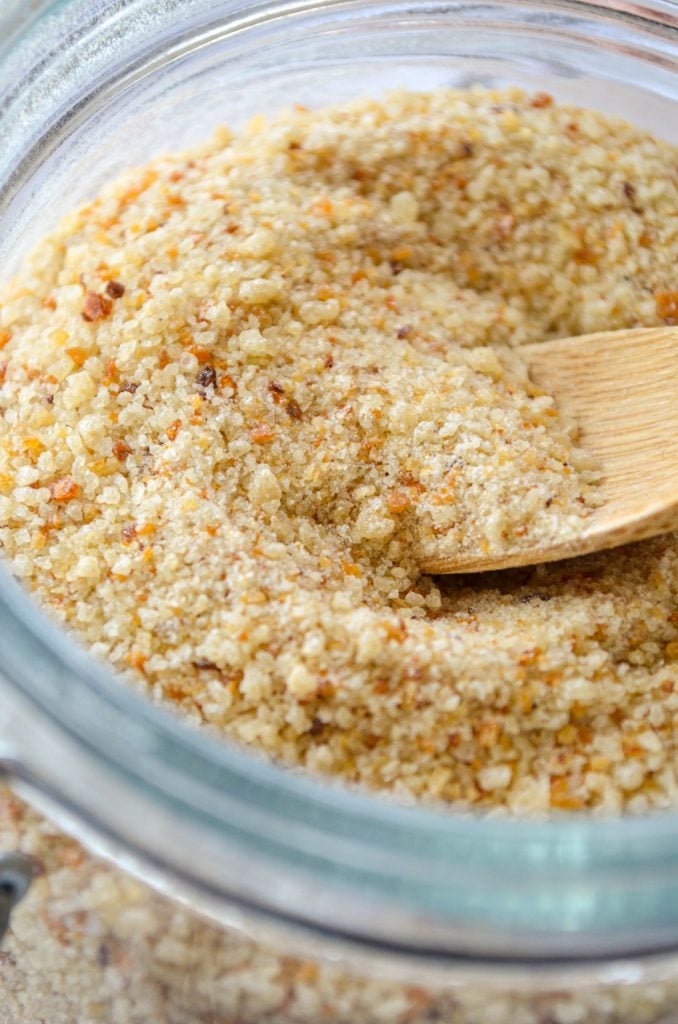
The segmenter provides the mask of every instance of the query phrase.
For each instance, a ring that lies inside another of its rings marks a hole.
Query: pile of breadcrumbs
[[[548,337],[678,321],[678,163],[675,149],[617,119],[553,104],[549,96],[479,90],[408,94],[257,121],[235,139],[223,130],[213,142],[130,173],[44,241],[24,272],[1,294],[0,538],[15,570],[37,596],[96,656],[144,681],[152,697],[282,761],[401,795],[528,812],[591,807],[640,811],[677,802],[678,538],[671,537],[600,556],[500,575],[446,580],[420,574],[415,554],[422,537],[441,536],[456,550],[492,550],[576,532],[595,503],[595,472],[550,398],[530,383],[513,347]]]

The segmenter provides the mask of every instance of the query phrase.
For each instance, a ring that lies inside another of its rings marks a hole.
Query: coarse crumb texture
[[[318,963],[220,928],[162,898],[114,868],[98,860],[0,786],[0,849],[21,849],[33,858],[37,876],[28,895],[12,914],[12,926],[0,952],[0,1024],[290,1024],[675,1024],[678,1013],[678,966],[675,961],[634,966],[632,984],[601,970],[601,980],[569,982],[560,970],[555,983],[533,977],[524,990],[517,982],[486,984],[462,967],[441,984],[370,978],[363,964]]]
[[[678,315],[678,188],[676,150],[619,120],[554,104],[546,95],[474,90],[395,95],[316,112],[291,112],[134,172],[60,227],[2,296],[1,541],[20,578],[98,656],[137,679],[155,698],[282,761],[404,796],[528,813],[581,808],[641,811],[678,802],[676,715],[678,541],[672,537],[577,562],[483,578],[441,581],[416,571],[416,539],[430,530],[458,546],[491,549],[576,530],[595,502],[595,472],[550,398],[532,387],[513,349],[521,343],[603,329],[676,322]]]

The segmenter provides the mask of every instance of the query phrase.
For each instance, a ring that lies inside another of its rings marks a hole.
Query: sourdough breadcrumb
[[[458,547],[493,549],[575,531],[594,503],[596,473],[550,399],[530,384],[513,348],[546,337],[675,321],[678,209],[675,149],[620,121],[511,90],[395,95],[317,112],[296,110],[232,138],[225,130],[210,144],[130,173],[47,238],[24,273],[1,296],[0,507],[4,550],[36,596],[98,656],[137,678],[154,697],[284,762],[398,794],[524,812],[585,808],[642,811],[676,802],[675,668],[678,541],[671,537],[573,563],[472,580],[442,581],[419,574],[412,553],[416,536],[440,532]]]

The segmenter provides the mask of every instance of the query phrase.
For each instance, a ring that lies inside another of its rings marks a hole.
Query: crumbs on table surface
[[[3,549],[36,597],[96,655],[131,675],[154,698],[279,760],[401,796],[526,813],[587,808],[639,811],[678,803],[675,727],[678,717],[678,540],[674,536],[574,562],[493,576],[443,581],[418,572],[413,542],[429,530],[459,546],[493,550],[576,529],[595,503],[596,473],[551,399],[530,383],[514,347],[551,337],[678,320],[678,194],[676,149],[617,119],[553,103],[549,96],[476,89],[390,96],[312,112],[300,108],[272,120],[256,119],[240,137],[223,130],[209,143],[129,173],[45,240],[23,272],[0,296],[0,505]]]

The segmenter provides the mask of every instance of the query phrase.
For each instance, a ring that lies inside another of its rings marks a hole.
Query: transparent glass
[[[294,774],[193,731],[122,687],[43,617],[5,572],[0,580],[0,756],[15,786],[60,823],[125,868],[225,925],[321,956],[341,956],[374,970],[417,980],[473,975],[528,986],[605,974],[628,982],[677,970],[670,954],[678,949],[678,815],[611,821],[574,817],[542,823],[478,818],[388,803]],[[48,225],[124,167],[205,136],[221,121],[236,126],[255,113],[298,101],[313,106],[398,85],[419,88],[455,84],[517,84],[626,117],[678,142],[678,9],[675,3],[484,2],[336,0],[282,3],[218,0],[55,0],[8,6],[0,16],[0,264],[9,274]]]

